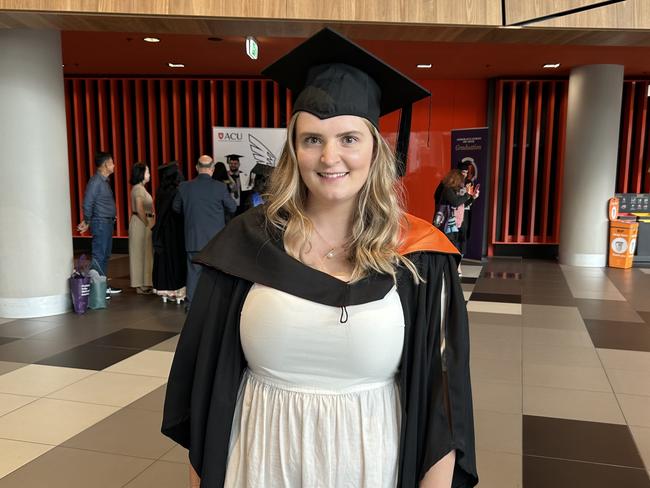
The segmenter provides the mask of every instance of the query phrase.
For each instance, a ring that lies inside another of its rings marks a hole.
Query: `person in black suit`
[[[225,211],[234,212],[237,207],[226,186],[223,182],[212,179],[215,164],[211,156],[203,155],[198,160],[196,167],[198,174],[196,178],[191,181],[181,183],[173,202],[173,211],[184,214],[184,224],[185,246],[187,261],[187,292],[186,296],[188,309],[202,267],[192,262],[194,257],[225,225]]]

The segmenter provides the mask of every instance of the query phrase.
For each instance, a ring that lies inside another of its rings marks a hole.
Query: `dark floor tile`
[[[650,352],[650,325],[643,323],[639,323],[589,319],[585,319],[584,321],[593,343],[595,347],[600,348]]]
[[[42,341],[27,339],[20,339],[0,346],[0,361],[23,363],[30,364],[45,358],[56,354],[69,348],[69,346]]]
[[[621,487],[650,488],[650,481],[647,472],[643,469],[607,465],[538,457],[523,455],[523,488],[616,488]]]
[[[476,284],[473,291],[483,293],[493,293],[504,294],[521,295],[522,291],[521,281],[513,280],[502,280],[480,279]]]
[[[643,323],[643,320],[631,306],[631,305],[624,301],[612,300],[580,299],[576,299],[576,303],[583,318],[586,319],[605,320],[620,321]]]
[[[571,294],[565,295],[549,295],[529,293],[524,293],[522,296],[522,304],[545,305],[558,306],[575,307],[576,305],[575,298]]]
[[[0,337],[0,346],[18,340],[18,338],[10,337]]]
[[[640,318],[643,318],[646,324],[650,325],[650,312],[637,311],[638,315],[642,317]]]
[[[0,325],[0,336],[7,337],[26,338],[53,328],[58,326],[60,324],[45,320],[47,318],[39,318],[38,320],[32,319],[18,319],[8,323]]]
[[[521,295],[510,294],[492,293],[486,293],[474,291],[470,297],[470,301],[486,301],[490,302],[513,303],[521,303]]]
[[[109,334],[87,343],[88,346],[108,346],[129,348],[143,350],[160,343],[176,335],[174,332],[125,328],[116,332]]]
[[[621,466],[625,466],[643,469],[644,465],[628,426],[602,423],[523,415],[523,454],[528,455]]]
[[[481,277],[487,279],[510,279],[519,280],[523,279],[523,274],[518,272],[515,273],[511,272],[487,271],[483,273]]]
[[[37,364],[75,368],[94,370],[102,370],[108,367],[140,352],[138,349],[134,349],[94,346],[82,345],[45,358],[38,361]]]
[[[74,346],[83,344],[116,331],[122,327],[115,324],[89,320],[85,322],[69,323],[61,325],[41,333],[31,336],[30,339],[47,341],[59,344],[66,344],[70,346]]]
[[[478,280],[478,278],[468,277],[463,276],[460,279],[462,284],[463,283],[476,283]]]

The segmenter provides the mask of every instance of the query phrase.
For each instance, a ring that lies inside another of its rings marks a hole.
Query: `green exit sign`
[[[246,52],[248,56],[252,59],[256,60],[258,58],[258,54],[259,50],[258,45],[254,37],[250,36],[249,35],[246,39]]]

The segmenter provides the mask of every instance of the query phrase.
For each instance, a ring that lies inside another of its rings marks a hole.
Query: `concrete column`
[[[560,238],[559,255],[561,264],[586,267],[605,267],[607,262],[608,233],[607,200],[614,195],[615,190],[624,69],[622,65],[589,65],[576,68],[571,71],[569,83],[566,142],[562,197]]]
[[[71,272],[73,255],[72,244],[65,105],[60,32],[0,29],[0,318],[36,317],[63,313],[71,309],[67,280]]]

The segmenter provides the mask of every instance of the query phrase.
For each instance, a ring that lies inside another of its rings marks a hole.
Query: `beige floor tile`
[[[650,274],[650,268],[641,268],[638,270],[645,274]]]
[[[19,440],[46,444],[57,445],[117,411],[115,407],[42,398],[0,417],[0,438]]]
[[[483,268],[482,266],[471,265],[463,264],[462,267],[462,271],[463,277],[467,277],[476,278],[480,277],[481,272]]]
[[[612,369],[608,369],[607,374],[612,385],[614,392],[636,395],[650,396],[650,374],[638,372]]]
[[[531,327],[566,330],[578,330],[582,331],[586,330],[583,320],[577,307],[524,304],[522,307],[523,312],[522,317],[522,322],[524,327]]]
[[[555,346],[540,344],[525,344],[523,347],[523,364],[534,364],[564,366],[601,368],[602,366],[595,349],[582,347],[564,346]]]
[[[536,344],[556,346],[564,346],[583,347],[594,348],[593,343],[585,327],[583,330],[575,329],[567,330],[533,327],[524,327],[522,332],[523,336],[523,343],[527,345]]]
[[[22,468],[15,471],[0,481],[2,488],[119,488],[132,480],[152,464],[151,460],[128,457],[82,450],[57,447]],[[178,485],[183,487],[188,485]]]
[[[158,412],[162,412],[163,409],[166,391],[166,385],[163,385],[150,393],[135,401],[126,406],[126,408],[131,408]]]
[[[637,426],[650,427],[650,397],[646,396],[640,396],[624,394],[617,394],[616,396],[619,402],[620,406],[629,426]]]
[[[0,325],[8,323],[17,319],[13,318],[4,318],[0,317]]]
[[[523,414],[531,415],[598,422],[620,424],[626,423],[613,393],[597,392],[591,391],[541,387],[524,385],[523,404]]]
[[[28,404],[38,399],[38,397],[34,397],[0,393],[0,416],[4,415],[10,412]]]
[[[475,380],[472,384],[472,389],[474,408],[480,410],[484,410],[508,413],[522,414],[522,386],[514,384],[493,382],[481,380]]]
[[[15,370],[23,367],[26,366],[26,363],[10,362],[4,361],[0,361],[0,375],[2,375]]]
[[[549,387],[606,392],[612,392],[612,388],[602,367],[590,367],[560,366],[552,364],[534,364],[524,363],[523,368],[523,382],[525,385]]]
[[[468,316],[470,324],[486,324],[521,328],[522,324],[522,320],[521,316],[508,314],[487,313],[481,312],[469,312]]]
[[[108,372],[123,373],[147,376],[153,376],[167,379],[169,375],[174,354],[173,352],[161,351],[145,350],[110,367],[104,370]]]
[[[477,488],[522,488],[522,455],[482,450],[477,450],[476,454],[477,458],[477,470],[479,474],[480,483]]]
[[[174,462],[179,463],[187,465],[189,464],[188,454],[188,450],[177,444],[169,451],[159,459],[163,461]]]
[[[474,312],[493,313],[515,315],[522,315],[522,305],[517,303],[507,303],[483,301],[469,301],[467,304],[467,308],[468,312]]]
[[[178,342],[180,336],[177,335],[152,347],[148,350],[164,351],[171,352],[175,352]]]
[[[504,325],[483,324],[483,323],[470,322],[470,339],[472,343],[479,340],[492,341],[509,341],[521,343],[522,339],[522,328]]]
[[[161,457],[174,446],[174,442],[161,434],[160,429],[163,413],[132,409],[123,409],[68,440],[62,445],[66,447],[91,450],[136,457],[147,458],[155,460]]]
[[[72,384],[80,380],[97,373],[96,371],[81,369],[69,368],[53,366],[31,364],[0,376],[0,392],[23,395],[34,396],[43,396]]]
[[[640,454],[642,459],[644,462],[646,470],[650,471],[650,428],[647,427],[631,426],[630,429]]]
[[[470,299],[472,292],[470,291],[463,291],[463,295],[466,302],[467,301]]]
[[[94,375],[53,393],[47,396],[51,398],[90,403],[123,407],[139,399],[164,384],[167,380],[150,376],[104,372],[99,372]]]
[[[4,439],[0,439],[0,479],[24,465],[35,459],[53,448],[54,446]],[[1,480],[0,485],[4,486]]]
[[[473,357],[470,361],[471,376],[473,380],[484,380],[496,382],[514,383],[518,385],[522,385],[522,366],[521,361],[513,361],[486,359],[481,357]]]
[[[516,454],[522,455],[522,416],[519,414],[505,413],[480,410],[475,409],[474,414],[475,426],[476,448],[478,449]]]
[[[522,348],[521,341],[480,339],[471,341],[471,357],[474,358],[481,357],[487,359],[501,360],[518,361],[522,361]]]
[[[632,351],[625,350],[605,349],[598,348],[597,351],[606,370],[613,369],[646,373],[650,376],[650,352]]]
[[[189,467],[181,464],[159,461],[152,465],[132,481],[124,486],[124,488],[149,488],[153,487],[160,488],[175,488],[188,486],[189,474]]]

